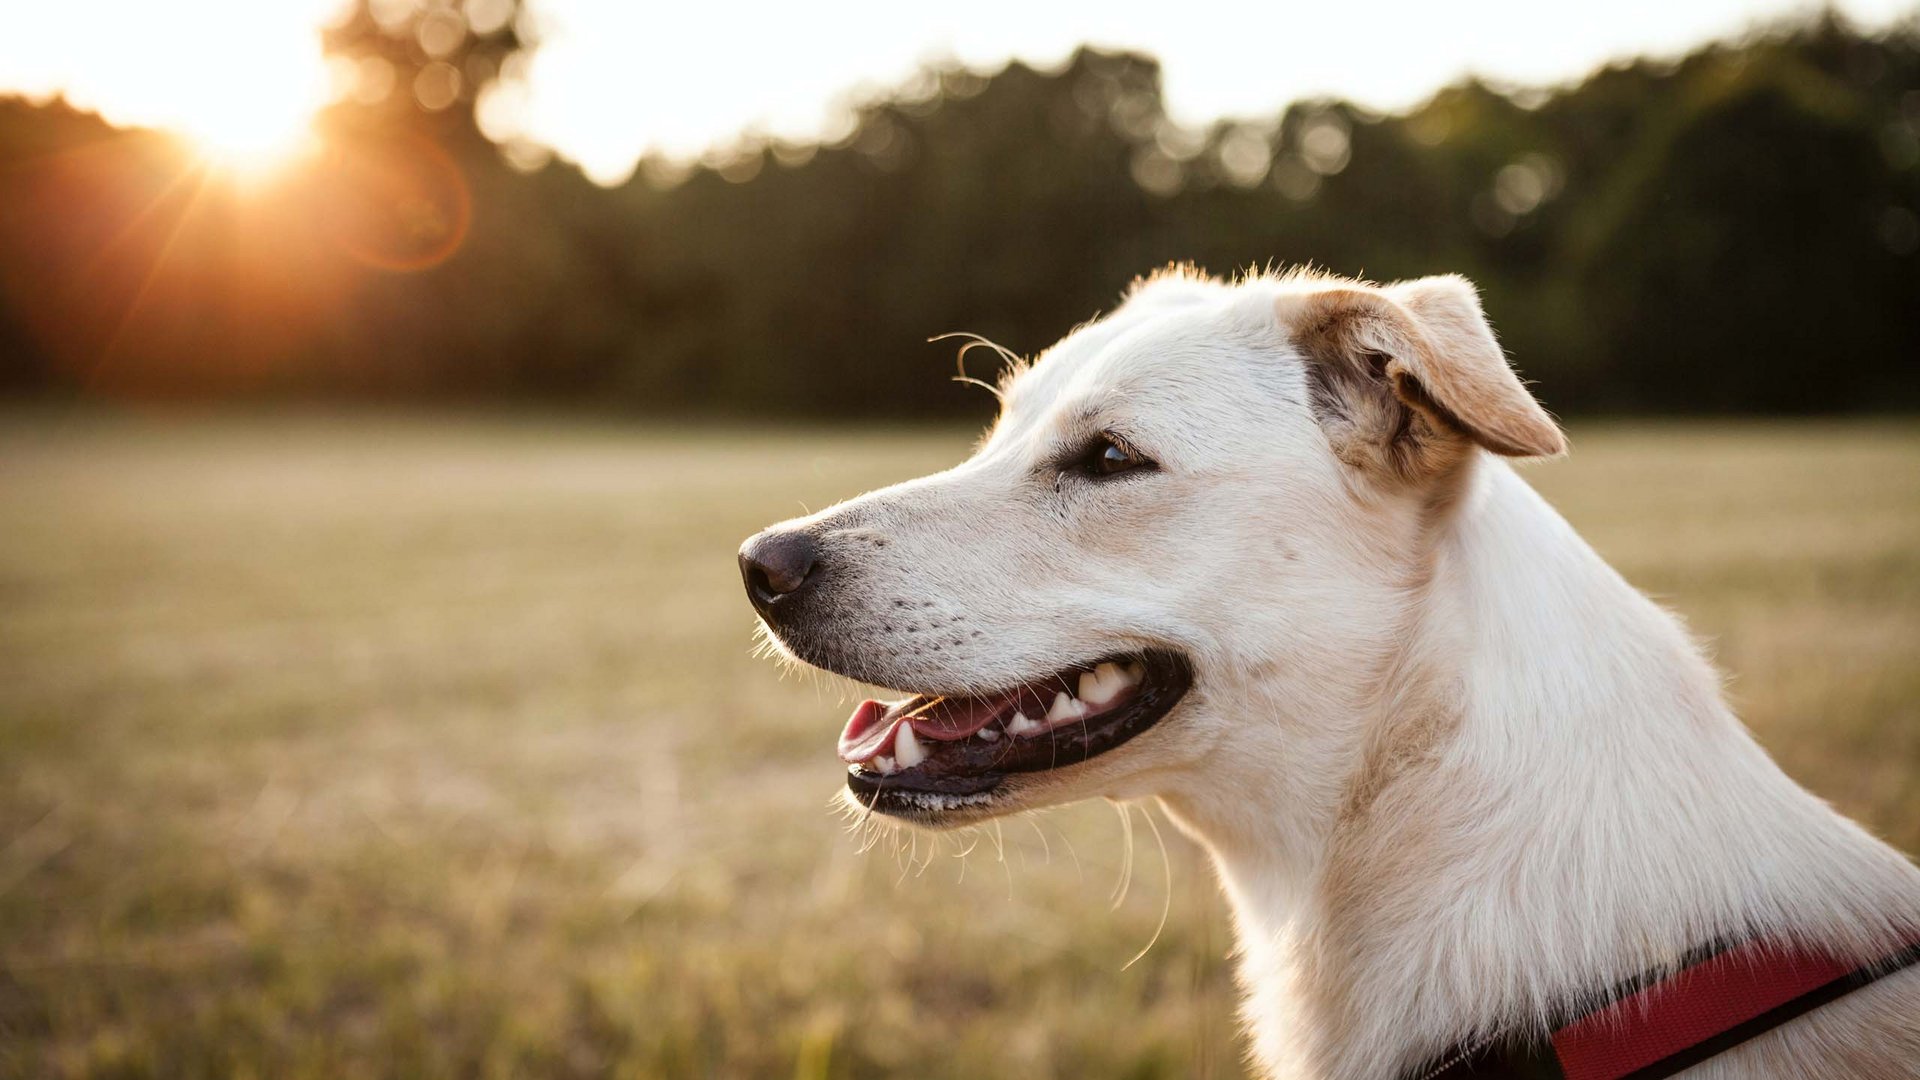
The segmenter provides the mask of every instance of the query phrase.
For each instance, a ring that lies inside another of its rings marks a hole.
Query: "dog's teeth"
[[[1090,671],[1082,674],[1078,681],[1078,698],[1090,706],[1098,708],[1111,701],[1130,685],[1131,681],[1117,664],[1110,662],[1103,662]]]
[[[1020,712],[1016,712],[1007,724],[1007,731],[1016,736],[1039,729],[1040,725]]]
[[[1086,706],[1065,691],[1059,691],[1056,696],[1045,718],[1047,723],[1051,724],[1083,718],[1087,711]]]
[[[1136,685],[1143,681],[1144,675],[1144,669],[1142,664],[1136,661],[1130,661],[1121,666],[1120,670],[1128,685]]]
[[[879,756],[872,759],[867,763],[873,770],[881,775],[889,775],[896,771],[894,759],[884,756]]]
[[[990,727],[980,729],[976,736],[984,741],[992,742],[997,740],[1000,736],[999,732]]]
[[[1080,675],[1077,684],[1076,696],[1089,705],[1097,706],[1105,703],[1109,697],[1106,691],[1106,678],[1102,669],[1111,665],[1103,665]]]
[[[926,759],[927,753],[918,740],[911,723],[900,723],[895,739],[894,748],[898,768],[912,768]]]

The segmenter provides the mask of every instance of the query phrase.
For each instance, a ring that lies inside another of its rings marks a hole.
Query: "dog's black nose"
[[[740,549],[739,561],[747,590],[754,605],[764,614],[793,597],[807,584],[817,565],[817,546],[813,538],[804,531],[769,531],[751,537]]]

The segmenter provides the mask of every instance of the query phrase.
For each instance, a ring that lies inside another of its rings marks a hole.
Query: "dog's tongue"
[[[957,741],[973,735],[994,720],[1006,702],[1004,698],[945,697],[928,702],[919,697],[890,703],[871,700],[864,701],[853,713],[840,736],[838,750],[843,760],[856,764],[866,762],[890,750],[898,726],[903,723],[911,724],[917,736],[940,741]]]

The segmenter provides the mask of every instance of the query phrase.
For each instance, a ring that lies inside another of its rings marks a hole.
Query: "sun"
[[[268,100],[234,98],[200,107],[181,123],[182,133],[205,161],[242,177],[262,178],[290,165],[312,149],[316,139],[312,126],[313,113],[309,107]]]
[[[183,146],[224,170],[252,175],[272,172],[293,159],[310,143],[313,117],[335,97],[322,31],[340,18],[346,0],[182,0],[178,4],[116,0],[106,3],[52,2],[25,6],[26,34],[10,24],[0,35],[0,82],[31,97],[60,95],[77,108],[96,112],[115,126],[166,131],[179,137]]]

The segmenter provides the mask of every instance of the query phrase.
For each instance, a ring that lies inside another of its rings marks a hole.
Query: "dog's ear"
[[[1305,354],[1313,405],[1342,459],[1358,466],[1383,469],[1405,480],[1434,475],[1463,457],[1471,443],[1506,456],[1552,456],[1566,449],[1561,430],[1513,373],[1494,337],[1471,284],[1459,276],[1439,276],[1379,288],[1358,284],[1338,284],[1282,295],[1275,303],[1280,321]]]

